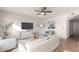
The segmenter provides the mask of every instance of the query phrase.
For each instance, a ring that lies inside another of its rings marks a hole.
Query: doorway
[[[79,37],[79,19],[73,19],[72,21],[71,19],[69,23],[70,25],[69,29],[70,27],[70,34],[71,34],[76,37]]]

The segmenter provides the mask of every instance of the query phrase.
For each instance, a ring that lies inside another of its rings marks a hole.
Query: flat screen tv
[[[33,23],[22,22],[21,24],[21,28],[24,29],[33,29]]]

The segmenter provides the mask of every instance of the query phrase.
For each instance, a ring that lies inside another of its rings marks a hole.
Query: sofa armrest
[[[10,38],[6,39],[0,40],[0,51],[7,51],[8,50],[16,47],[16,38],[11,38],[9,39]]]

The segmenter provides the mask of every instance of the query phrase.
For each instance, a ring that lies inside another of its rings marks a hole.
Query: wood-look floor
[[[79,52],[79,37],[69,37],[71,38],[64,40],[65,39],[61,39],[59,47],[57,48],[56,49],[54,52]]]

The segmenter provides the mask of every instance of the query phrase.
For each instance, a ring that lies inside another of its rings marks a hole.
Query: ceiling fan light
[[[44,12],[41,12],[42,15],[44,15]]]

